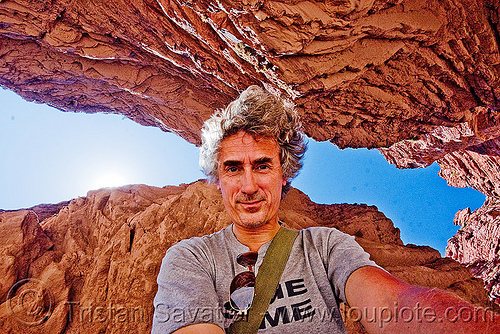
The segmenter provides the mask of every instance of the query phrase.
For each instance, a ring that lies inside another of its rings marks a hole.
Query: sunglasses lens
[[[253,298],[254,294],[255,278],[255,273],[248,271],[239,274],[234,278],[231,284],[230,291],[230,303],[232,308],[237,311],[245,311],[249,309],[252,303]]]
[[[252,272],[248,271],[240,273],[236,276],[235,277],[232,282],[230,288],[230,292],[231,296],[237,289],[240,289],[244,287],[254,287],[255,283],[255,274]]]
[[[255,266],[257,260],[258,254],[257,252],[246,252],[248,253],[243,253],[238,255],[236,261],[237,259],[237,263],[245,267]]]
[[[254,294],[255,278],[252,267],[256,264],[258,253],[256,252],[249,252],[238,255],[237,259],[237,263],[245,267],[249,268],[249,271],[242,272],[234,277],[231,283],[230,290],[230,306],[236,311],[245,313],[251,306]]]
[[[253,286],[251,287],[243,287],[236,290],[232,293],[231,292],[230,298],[231,306],[237,311],[244,311],[249,309],[252,303],[253,298],[254,294],[254,288]]]

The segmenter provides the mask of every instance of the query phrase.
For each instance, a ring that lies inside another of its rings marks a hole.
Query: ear
[[[220,181],[218,181],[220,180],[216,181],[216,186],[219,191],[221,191]]]
[[[282,182],[282,186],[285,186],[288,180],[286,179],[288,178],[283,178]]]

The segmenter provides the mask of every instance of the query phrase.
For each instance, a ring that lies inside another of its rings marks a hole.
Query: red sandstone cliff
[[[500,57],[497,43],[499,7],[495,0],[399,0],[319,2],[315,1],[225,0],[216,2],[175,0],[90,1],[78,0],[5,0],[0,2],[0,84],[28,99],[54,106],[64,111],[120,113],[140,123],[175,132],[191,142],[198,142],[201,124],[215,108],[224,106],[249,84],[262,84],[294,100],[302,115],[308,134],[318,140],[330,140],[342,147],[386,147],[405,138],[416,138],[440,126],[449,126],[476,119],[475,107],[499,108],[499,71]]]
[[[85,197],[75,199],[63,206],[45,207],[43,212],[55,214],[40,222],[34,211],[26,210],[0,213],[0,297],[3,303],[0,307],[0,326],[5,333],[147,333],[150,329],[153,311],[152,301],[157,289],[156,278],[165,250],[180,239],[210,233],[228,225],[229,221],[224,210],[219,193],[214,186],[199,181],[194,184],[160,188],[138,185],[92,191]],[[428,247],[404,246],[399,237],[399,232],[387,218],[374,207],[363,205],[321,205],[313,203],[300,191],[292,189],[282,204],[279,216],[293,228],[321,225],[333,226],[356,236],[358,241],[378,263],[397,276],[411,283],[453,291],[474,303],[486,307],[493,306],[488,300],[481,281],[472,277],[468,270],[453,260],[440,257],[439,252]],[[348,322],[349,331],[354,334],[363,332],[357,323]],[[27,278],[31,279],[23,285],[14,285]],[[24,304],[19,303],[24,295]]]
[[[411,168],[427,166],[436,160],[441,168],[439,174],[448,181],[449,185],[457,187],[471,187],[487,195],[487,199],[482,207],[473,212],[468,209],[461,210],[455,215],[454,224],[462,227],[448,242],[446,250],[446,256],[452,258],[469,267],[474,275],[484,280],[485,288],[489,293],[490,298],[500,304],[500,178],[500,144],[499,139],[495,137],[498,121],[493,111],[483,108],[481,112],[480,122],[473,123],[474,131],[468,123],[462,123],[455,127],[440,128],[427,135],[423,139],[410,141],[406,140],[395,144],[389,148],[380,150],[388,160],[401,168]]]
[[[16,92],[26,99],[51,105],[64,111],[119,113],[143,124],[174,132],[191,142],[198,143],[201,124],[214,109],[224,106],[249,84],[260,84],[293,100],[302,116],[308,134],[316,140],[329,140],[341,147],[380,147],[388,160],[403,168],[425,166],[436,160],[442,168],[441,175],[454,186],[472,186],[486,194],[488,199],[483,208],[472,214],[459,213],[455,222],[462,225],[460,232],[450,242],[447,254],[471,266],[477,274],[485,279],[493,297],[498,296],[498,240],[495,233],[499,225],[496,214],[498,207],[499,169],[497,142],[499,137],[500,79],[499,27],[500,6],[497,0],[440,0],[315,1],[225,0],[218,1],[154,0],[105,1],[63,0],[0,0],[0,85]]]

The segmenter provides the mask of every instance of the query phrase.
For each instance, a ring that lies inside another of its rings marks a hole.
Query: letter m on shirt
[[[259,328],[260,329],[265,329],[266,327],[266,323],[267,323],[272,327],[276,327],[280,323],[280,319],[281,319],[283,324],[286,324],[291,322],[288,310],[286,306],[284,306],[276,308],[274,317],[272,317],[267,311],[262,322]]]

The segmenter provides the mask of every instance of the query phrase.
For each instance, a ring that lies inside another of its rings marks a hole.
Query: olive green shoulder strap
[[[288,260],[292,246],[299,232],[281,227],[273,239],[265,255],[256,277],[255,289],[255,293],[252,305],[248,312],[248,316],[241,320],[233,323],[229,328],[227,332],[231,334],[250,334],[257,333],[258,329],[274,295],[284,269]]]

